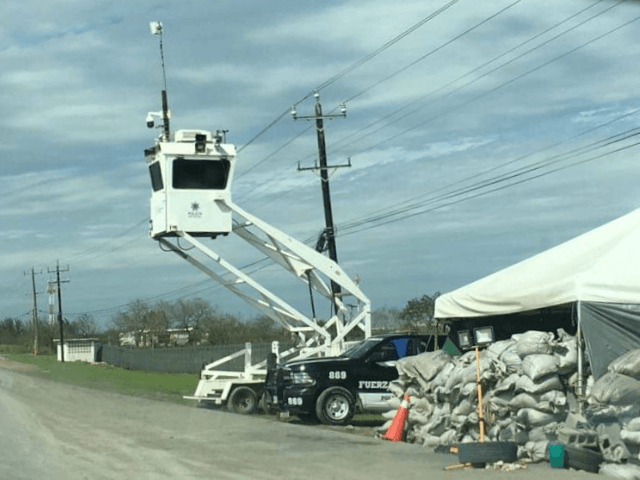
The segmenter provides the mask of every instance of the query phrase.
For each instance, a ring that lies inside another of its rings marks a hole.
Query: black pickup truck
[[[339,356],[300,360],[277,365],[267,373],[264,399],[265,407],[296,415],[306,421],[318,420],[323,423],[335,425],[343,425],[348,423],[356,412],[381,412],[389,409],[387,402],[393,396],[388,389],[389,383],[399,377],[394,363],[401,358],[425,352],[434,349],[436,337],[427,335],[395,334],[371,337],[351,347]],[[443,340],[439,336],[438,345],[442,346]]]

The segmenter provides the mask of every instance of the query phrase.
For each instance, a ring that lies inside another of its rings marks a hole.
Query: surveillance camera
[[[152,35],[161,35],[162,33],[162,23],[160,22],[154,21],[156,22],[150,22],[150,30]]]
[[[151,114],[148,114],[146,118],[146,123],[148,128],[153,128],[154,126],[154,120]]]

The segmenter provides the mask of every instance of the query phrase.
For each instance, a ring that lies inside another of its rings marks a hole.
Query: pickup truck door
[[[385,411],[389,409],[387,401],[394,396],[388,390],[389,383],[399,377],[394,363],[399,359],[412,354],[410,336],[391,339],[374,347],[363,359],[356,368],[357,389],[364,411]]]

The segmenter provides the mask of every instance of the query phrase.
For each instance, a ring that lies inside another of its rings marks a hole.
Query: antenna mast
[[[163,130],[163,140],[168,142],[170,139],[170,124],[169,120],[170,116],[170,112],[168,107],[166,75],[163,48],[163,27],[161,22],[150,22],[150,26],[151,34],[159,36],[159,45],[163,78],[164,89],[162,91],[162,108]]]

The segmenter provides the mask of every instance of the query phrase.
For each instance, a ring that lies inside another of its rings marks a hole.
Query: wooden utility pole
[[[346,117],[346,108],[344,104],[341,105],[341,113],[334,115],[323,115],[318,93],[316,93],[315,116],[297,116],[294,106],[291,112],[294,120],[300,119],[315,120],[316,126],[319,157],[319,165],[317,164],[313,167],[302,168],[298,165],[298,171],[309,170],[320,171],[321,186],[324,206],[325,228],[316,246],[316,250],[321,251],[325,250],[325,244],[329,254],[329,258],[337,263],[338,259],[335,238],[335,228],[333,219],[328,170],[337,168],[350,167],[351,163],[340,165],[328,166],[327,161],[326,147],[324,129],[324,118],[332,119],[336,117]],[[331,288],[334,306],[334,311],[338,313],[338,307],[336,304],[335,299],[341,295],[341,287],[332,280],[331,283]]]
[[[30,273],[32,280],[33,309],[32,319],[34,326],[34,355],[37,356],[38,352],[38,327],[37,304],[37,294],[35,282],[35,272],[33,266]],[[24,271],[24,275],[27,275],[28,273]],[[38,272],[39,275],[43,272]]]
[[[60,271],[70,271],[68,266],[64,269],[60,270],[59,262],[57,262],[55,271],[56,275],[57,290],[58,298],[58,319],[60,331],[60,341],[61,357],[61,361],[64,362],[64,341],[63,322],[62,307],[61,292],[61,288],[60,283],[69,283],[69,280],[65,280],[61,282],[60,277]],[[53,273],[55,272],[48,268],[48,273]]]

